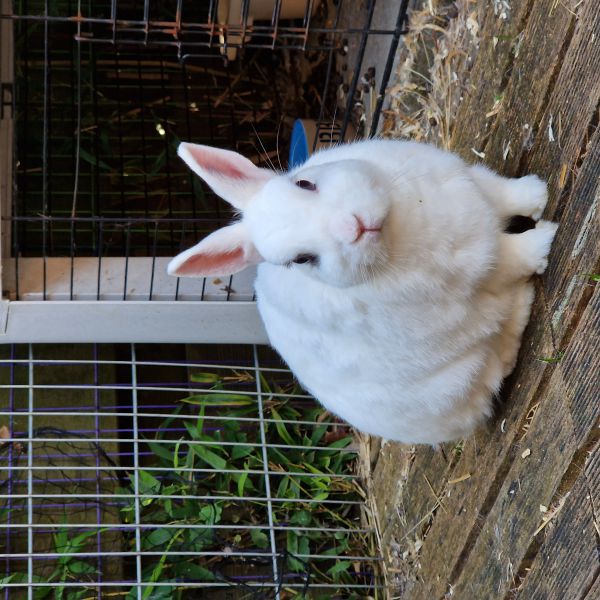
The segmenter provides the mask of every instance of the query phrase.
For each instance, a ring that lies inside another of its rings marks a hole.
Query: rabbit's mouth
[[[365,224],[361,218],[354,214],[354,217],[356,221],[356,236],[352,243],[356,243],[362,239],[365,234],[371,237],[377,237],[381,233],[382,229],[382,225],[381,221],[372,223]]]

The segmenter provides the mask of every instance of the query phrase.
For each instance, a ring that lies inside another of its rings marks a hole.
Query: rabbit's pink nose
[[[368,219],[363,219],[354,214],[337,219],[331,224],[331,232],[335,239],[344,243],[351,244],[358,242],[366,233],[375,236],[381,232],[381,223],[370,223]]]
[[[365,224],[361,218],[355,215],[354,214],[358,227],[358,232],[353,242],[354,243],[358,242],[362,237],[366,234],[372,237],[375,237],[381,232],[382,226],[381,222]]]
[[[350,244],[354,242],[360,234],[360,225],[354,215],[350,215],[338,218],[337,218],[330,223],[330,231],[334,238],[338,241],[346,244]]]

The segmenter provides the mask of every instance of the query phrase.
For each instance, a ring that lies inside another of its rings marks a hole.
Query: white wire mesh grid
[[[215,347],[188,348],[184,357],[164,361],[146,346],[22,346],[0,348],[0,566],[0,589],[6,598],[41,598],[53,591],[66,599],[115,597],[136,598],[193,598],[203,590],[215,598],[365,597],[377,589],[370,529],[364,522],[363,506],[346,429],[316,406],[310,397],[292,385],[290,373],[265,356],[265,348],[244,347],[240,361],[215,361]],[[171,347],[157,348],[166,357]]]

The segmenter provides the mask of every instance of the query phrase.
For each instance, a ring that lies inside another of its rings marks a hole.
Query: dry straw
[[[396,80],[390,91],[391,103],[387,111],[383,131],[384,136],[431,142],[443,148],[449,148],[455,118],[468,78],[468,72],[479,46],[479,23],[482,16],[478,13],[476,0],[460,0],[453,2],[438,0],[423,0],[409,15],[409,32],[403,39],[403,45],[400,49]]]

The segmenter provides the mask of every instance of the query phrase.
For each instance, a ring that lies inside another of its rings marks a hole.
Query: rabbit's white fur
[[[534,291],[529,276],[543,272],[557,225],[541,220],[534,229],[518,234],[503,233],[507,219],[517,214],[539,219],[546,203],[546,185],[534,175],[508,180],[481,166],[469,166],[455,155],[415,142],[372,140],[335,147],[315,154],[306,163],[288,173],[277,174],[257,167],[236,153],[183,143],[178,151],[194,171],[241,212],[241,221],[218,231],[171,261],[170,274],[193,276],[232,273],[252,263],[260,262],[255,286],[258,306],[271,342],[306,389],[333,412],[361,430],[393,440],[412,443],[435,443],[465,436],[491,412],[492,398],[515,364],[522,333],[529,316]]]

